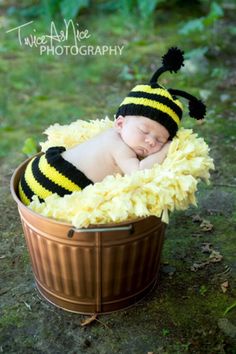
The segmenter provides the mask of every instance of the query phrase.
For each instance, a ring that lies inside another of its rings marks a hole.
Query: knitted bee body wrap
[[[19,194],[20,198],[24,204],[29,205],[32,199],[33,195],[37,195],[40,201],[44,200],[49,196],[55,193],[61,197],[67,194],[70,194],[75,191],[79,191],[88,185],[94,183],[85,176],[85,175],[69,162],[63,159],[61,153],[66,150],[64,147],[51,147],[43,155],[34,157],[28,165],[19,183]]]

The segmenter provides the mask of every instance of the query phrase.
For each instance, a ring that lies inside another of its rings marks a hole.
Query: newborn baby
[[[81,171],[93,182],[101,181],[108,175],[113,175],[116,173],[125,174],[129,174],[137,170],[152,167],[155,162],[162,163],[167,153],[170,142],[168,142],[169,134],[166,128],[159,123],[145,117],[139,116],[126,116],[124,117],[120,115],[114,123],[114,127],[102,133],[88,141],[62,153],[62,157]]]

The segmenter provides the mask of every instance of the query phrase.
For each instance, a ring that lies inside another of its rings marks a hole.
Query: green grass
[[[2,56],[0,61],[2,85],[0,93],[1,101],[1,124],[0,128],[4,138],[0,142],[1,157],[14,154],[15,149],[20,150],[25,139],[29,137],[35,137],[40,140],[42,131],[49,125],[56,122],[66,123],[77,118],[84,119],[103,118],[107,113],[111,118],[115,113],[118,106],[125,95],[136,83],[148,81],[155,67],[160,65],[160,57],[169,46],[178,44],[189,52],[191,45],[185,43],[185,39],[176,31],[178,26],[173,14],[171,15],[173,23],[161,23],[161,29],[158,25],[142,28],[138,19],[134,22],[125,21],[121,14],[110,14],[105,17],[101,12],[98,16],[90,15],[89,21],[84,15],[78,21],[81,29],[87,28],[91,36],[82,44],[97,45],[124,45],[123,56],[70,56],[40,55],[38,48],[26,48],[19,45],[16,32],[3,33],[2,50]],[[162,84],[188,90],[199,96],[199,90],[206,88],[214,91],[215,80],[206,81],[204,75],[199,72],[190,78],[188,72],[176,75],[166,74]],[[35,27],[37,35],[44,34],[49,31],[49,25],[38,19],[27,29],[26,33]],[[5,31],[20,25],[24,21],[20,19],[10,18],[4,27]],[[185,125],[190,128],[195,125],[193,121],[186,119]]]

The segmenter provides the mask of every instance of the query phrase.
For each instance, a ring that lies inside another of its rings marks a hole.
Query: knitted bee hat
[[[175,96],[181,96],[189,100],[189,115],[196,119],[203,119],[206,112],[206,106],[198,99],[185,91],[172,89],[166,89],[157,82],[161,74],[167,71],[176,73],[184,64],[183,51],[176,47],[172,47],[168,51],[162,58],[162,65],[153,75],[149,83],[135,86],[121,104],[116,114],[116,118],[121,115],[124,116],[128,115],[135,116],[144,116],[158,122],[166,128],[170,134],[170,138],[174,137],[179,127],[181,120],[183,111],[183,107],[180,101]]]

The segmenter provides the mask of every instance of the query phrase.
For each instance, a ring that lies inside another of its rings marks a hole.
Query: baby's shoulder
[[[127,146],[124,142],[119,132],[118,133],[116,129],[114,129],[111,132],[111,137],[110,135],[111,143],[112,141],[114,145],[115,144],[122,146]]]
[[[113,128],[111,128],[104,132],[103,138],[107,144],[111,144],[113,146],[118,144],[122,145],[123,143],[123,141],[117,131]]]
[[[116,156],[120,156],[133,157],[133,155],[135,155],[134,151],[125,143],[119,133],[114,129],[109,132],[108,140],[109,140],[108,146],[109,144],[109,152],[113,157]]]

